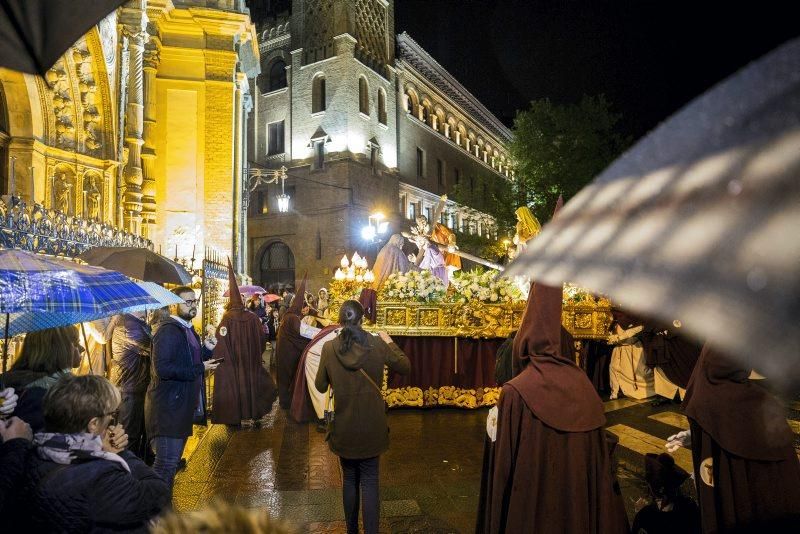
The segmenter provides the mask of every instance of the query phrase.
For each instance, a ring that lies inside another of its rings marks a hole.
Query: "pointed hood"
[[[306,270],[300,283],[296,286],[295,294],[286,313],[301,315],[305,296],[307,281],[307,272]]]
[[[230,258],[228,256],[228,267],[229,289],[229,301],[226,307],[226,310],[237,311],[244,311],[244,304],[243,304],[236,277]]]
[[[683,405],[686,416],[695,422],[723,448],[730,453],[750,460],[763,461],[780,461],[793,455],[793,433],[786,420],[785,408],[779,400],[756,381],[750,379],[750,366],[743,366],[741,362],[705,343],[686,390]]]
[[[508,385],[516,389],[534,415],[547,425],[561,431],[572,432],[584,432],[601,427],[605,422],[602,403],[585,373],[576,365],[570,355],[562,352],[562,336],[565,332],[562,326],[562,288],[533,283],[524,314],[513,344],[513,360],[528,364]],[[553,216],[555,216],[563,201],[559,198]]]

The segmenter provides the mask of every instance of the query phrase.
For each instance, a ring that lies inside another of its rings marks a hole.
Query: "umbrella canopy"
[[[38,312],[55,313],[100,313],[110,315],[127,306],[157,304],[156,300],[144,289],[120,273],[102,268],[77,264],[67,260],[47,257],[16,249],[0,251],[0,313]]]
[[[165,283],[179,285],[191,284],[192,276],[183,266],[167,258],[148,249],[131,247],[95,247],[81,254],[78,258],[92,265],[98,266],[117,271],[136,279],[164,284]]]
[[[0,0],[0,66],[32,74],[44,74],[67,50],[73,44],[102,19],[124,2],[124,0],[71,0],[67,1],[45,0]]]
[[[268,292],[265,289],[259,286],[251,285],[245,285],[243,286],[239,286],[239,291],[243,296],[248,297],[257,294],[264,294]],[[230,290],[226,290],[223,296],[228,298]]]
[[[731,354],[758,356],[760,369],[775,377],[800,357],[800,138],[800,39],[790,41],[700,96],[635,145],[565,205],[563,209],[507,270],[506,276],[527,275],[547,285],[570,281],[607,295],[623,307],[670,323],[678,318],[689,332]]]
[[[270,303],[275,302],[281,300],[281,298],[279,295],[271,294],[265,294],[262,298],[266,303]]]
[[[47,313],[33,312],[11,313],[7,336],[13,336],[18,334],[98,320],[113,315],[137,312],[160,308],[185,301],[170,291],[156,284],[148,282],[135,283],[153,298],[153,302],[133,304],[114,310],[94,310],[63,312],[51,312]]]

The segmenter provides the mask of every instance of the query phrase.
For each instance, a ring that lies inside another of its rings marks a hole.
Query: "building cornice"
[[[468,90],[411,37],[406,32],[397,36],[397,45],[398,59],[403,61],[414,69],[419,75],[428,80],[433,86],[437,87],[482,125],[506,143],[512,139],[513,135],[511,131]]]

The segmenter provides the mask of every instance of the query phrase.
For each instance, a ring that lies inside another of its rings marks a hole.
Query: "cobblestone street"
[[[299,528],[301,532],[320,533],[345,532],[341,502],[341,476],[337,458],[329,451],[323,434],[317,433],[314,426],[287,421],[285,413],[275,407],[268,428],[241,431],[215,424],[206,432],[189,460],[186,470],[177,476],[174,504],[179,511],[195,509],[218,496],[251,507],[259,507]],[[381,460],[382,533],[473,533],[479,492],[486,410],[438,410],[394,410],[390,412],[391,447]],[[688,425],[677,404],[665,404],[654,408],[648,401],[620,400],[606,402],[607,429],[619,437],[620,442],[614,454],[618,477],[629,516],[633,517],[635,501],[646,495],[643,473],[643,453],[662,451],[665,438]],[[686,449],[675,454],[678,464],[691,472],[691,455]],[[800,431],[798,406],[796,402],[791,413],[793,430]],[[690,480],[683,490],[694,494]]]

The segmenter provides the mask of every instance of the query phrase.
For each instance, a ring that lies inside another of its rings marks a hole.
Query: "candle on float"
[[[344,269],[346,269],[349,265],[349,261],[346,255],[344,255],[341,260],[340,263],[341,267]]]
[[[371,270],[367,270],[364,276],[364,281],[369,282],[374,282],[375,278],[373,273]]]
[[[334,279],[340,281],[345,279],[345,273],[339,268],[338,267],[335,273],[334,278]]]
[[[353,281],[355,277],[355,273],[354,270],[350,269],[349,268],[346,274],[346,279],[349,280]]]
[[[357,266],[360,266],[361,260],[361,258],[357,251],[353,254],[352,259],[352,263]]]
[[[355,281],[360,283],[364,281],[364,279],[362,275],[361,274],[357,274],[355,277]]]

